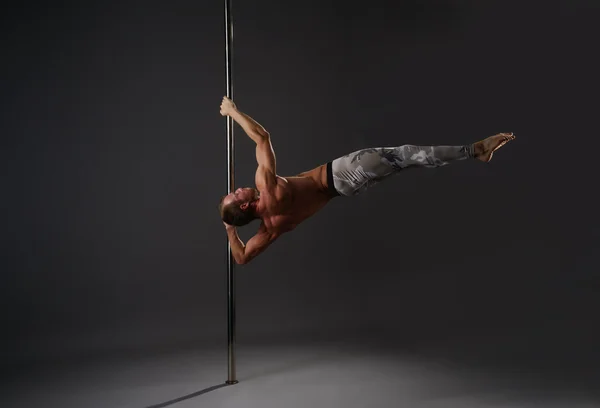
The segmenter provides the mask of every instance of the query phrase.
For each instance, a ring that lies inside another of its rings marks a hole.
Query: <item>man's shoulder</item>
[[[257,183],[256,187],[260,194],[261,198],[266,198],[271,205],[276,205],[280,202],[285,198],[286,192],[290,187],[288,182],[284,177],[276,176],[274,183]]]
[[[258,189],[266,189],[264,190],[276,188],[278,183],[278,176],[270,169],[260,164],[257,168],[255,175],[255,183]]]

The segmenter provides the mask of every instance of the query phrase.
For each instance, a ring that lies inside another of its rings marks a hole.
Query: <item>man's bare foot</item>
[[[503,146],[510,141],[516,138],[512,132],[510,133],[500,133],[496,135],[489,137],[474,144],[474,154],[476,158],[484,162],[489,162],[492,158],[494,152]]]

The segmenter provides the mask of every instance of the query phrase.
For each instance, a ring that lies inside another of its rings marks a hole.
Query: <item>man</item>
[[[247,264],[283,234],[290,231],[322,208],[333,198],[339,196],[353,196],[364,191],[369,187],[402,170],[411,167],[441,167],[453,161],[473,158],[489,163],[494,152],[516,136],[511,133],[501,133],[472,144],[459,146],[420,146],[406,145],[395,147],[382,147],[362,149],[292,177],[282,177],[276,174],[276,160],[269,133],[253,119],[239,110],[229,98],[224,97],[220,107],[221,116],[231,116],[256,144],[256,156],[258,167],[255,176],[256,188],[240,188],[222,198],[219,205],[220,214],[225,225],[235,263]],[[261,219],[261,224],[256,234],[244,244],[237,234],[236,227],[245,225],[256,219]]]

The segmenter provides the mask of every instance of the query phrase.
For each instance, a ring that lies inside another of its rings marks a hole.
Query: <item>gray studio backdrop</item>
[[[491,163],[460,162],[442,169],[408,171],[356,198],[339,198],[248,265],[237,268],[238,344],[369,332],[415,346],[461,350],[495,341],[497,359],[555,356],[558,365],[597,362],[595,322],[599,305],[597,191],[597,72],[598,7],[594,2],[392,1],[362,3],[260,0],[234,3],[234,97],[240,108],[271,131],[280,175],[293,175],[362,147],[410,144],[464,144],[504,131],[516,133],[518,139],[497,153]],[[223,4],[217,1],[139,2],[123,1],[49,4],[29,2],[11,8],[3,15],[2,112],[2,285],[3,359],[18,363],[202,345],[226,343],[225,233],[217,212],[218,198],[226,192],[225,120],[218,113],[225,89]],[[255,164],[253,143],[236,127],[236,185],[253,183]],[[240,230],[246,240],[259,225]]]

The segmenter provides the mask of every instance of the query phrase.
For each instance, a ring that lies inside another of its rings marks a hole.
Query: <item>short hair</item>
[[[243,226],[248,224],[257,218],[253,211],[249,206],[247,210],[240,209],[241,201],[233,201],[227,205],[223,205],[223,202],[226,196],[223,196],[220,201],[219,206],[219,210],[222,220],[226,223],[230,225],[239,226]]]

